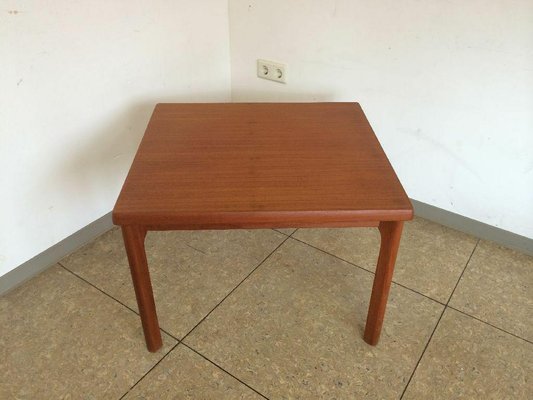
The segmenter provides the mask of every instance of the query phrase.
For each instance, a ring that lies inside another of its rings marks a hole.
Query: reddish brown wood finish
[[[238,103],[234,104],[157,104],[143,139],[113,211],[113,221],[122,228],[148,348],[153,352],[162,346],[144,248],[144,236],[147,230],[375,226],[381,227],[382,243],[364,339],[372,345],[378,341],[403,220],[412,219],[412,206],[358,103]]]
[[[379,340],[383,322],[389,292],[392,280],[393,273],[403,225],[403,221],[387,221],[380,223],[379,228],[381,236],[381,242],[379,255],[372,290],[364,336],[364,340],[371,345],[376,345]]]
[[[311,226],[347,226],[356,221],[409,220],[412,216],[412,207],[389,162],[358,103],[270,103],[266,104],[158,104],[154,112],[113,212],[114,223],[121,225],[134,224],[165,229],[197,229]]]
[[[144,246],[146,231],[138,226],[122,226],[122,232],[129,263],[132,278],[147,347],[149,351],[154,352],[161,348],[162,342],[155,305]]]

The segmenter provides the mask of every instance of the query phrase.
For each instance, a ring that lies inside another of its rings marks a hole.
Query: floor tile
[[[62,268],[56,265],[18,288],[0,298],[0,399],[18,399],[119,398],[159,360],[176,342],[163,334],[164,348],[156,353],[150,353],[146,350],[142,330],[135,314]]]
[[[401,284],[443,303],[447,302],[475,246],[477,239],[471,236],[420,218],[405,223],[393,280]],[[378,228],[360,228],[322,229],[299,229],[293,236],[298,239],[371,271],[374,271],[379,251],[380,239]]]
[[[451,309],[447,309],[426,351],[404,396],[404,400],[419,399],[481,399],[503,399],[524,400],[533,398],[533,346],[522,340]]]
[[[451,306],[490,323],[514,334],[533,342],[533,257],[502,247],[487,241],[481,241],[476,249],[466,270],[450,302]]]
[[[132,390],[125,396],[124,400],[160,399],[264,399],[262,397],[234,378],[183,345],[179,345]]]
[[[176,337],[181,338],[191,329],[252,270],[287,237],[272,230],[228,230],[226,231],[183,231],[149,232],[146,241],[146,249],[160,326]],[[62,265],[74,272],[133,309],[137,310],[136,302],[128,265],[120,230],[113,229],[88,245],[61,261]]]
[[[362,338],[373,275],[290,238],[200,325],[185,339],[186,343],[269,398],[286,399],[336,398],[341,399],[363,398],[398,399],[443,309],[442,305],[396,285],[392,287],[380,344],[375,347],[367,345]]]

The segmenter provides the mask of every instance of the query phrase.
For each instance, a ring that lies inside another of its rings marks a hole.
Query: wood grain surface
[[[413,213],[411,204],[359,104],[355,103],[229,103],[225,104],[157,104],[113,212],[113,223],[120,225],[139,225],[151,229],[218,229],[233,228],[341,226],[377,226],[380,221],[398,221],[411,219]]]

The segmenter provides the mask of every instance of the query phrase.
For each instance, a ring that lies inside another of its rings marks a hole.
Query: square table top
[[[233,103],[197,104],[157,104],[113,211],[113,221],[119,225],[141,225],[150,229],[218,229],[234,228],[340,226],[375,226],[380,221],[411,220],[413,213],[411,203],[358,103]]]

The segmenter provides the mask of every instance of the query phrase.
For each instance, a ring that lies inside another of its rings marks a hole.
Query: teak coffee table
[[[151,230],[183,230],[302,227],[379,227],[381,243],[363,340],[372,345],[378,344],[403,224],[412,218],[413,212],[411,204],[358,103],[237,103],[232,104],[157,104],[113,211],[113,222],[121,226],[148,351],[157,351],[162,344],[144,245],[146,233]]]

